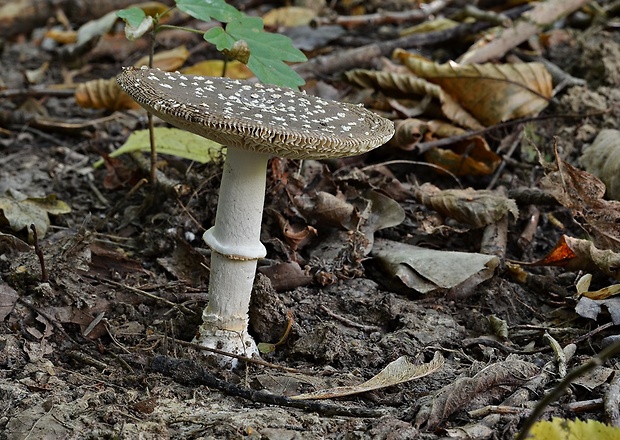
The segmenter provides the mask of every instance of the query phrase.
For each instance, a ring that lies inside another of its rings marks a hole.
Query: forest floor
[[[141,179],[149,178],[148,155],[123,155],[96,169],[92,164],[124,143],[131,130],[145,127],[145,116],[135,111],[109,112],[78,107],[73,96],[51,86],[65,83],[70,70],[43,42],[41,29],[3,41],[0,59],[0,189],[3,218],[0,254],[0,439],[51,438],[143,438],[369,439],[440,438],[512,439],[538,401],[562,379],[562,367],[570,370],[592,359],[617,333],[612,302],[594,316],[577,310],[576,283],[582,273],[573,267],[518,265],[543,259],[564,236],[585,238],[578,209],[559,204],[540,183],[547,172],[538,155],[553,163],[555,146],[561,159],[579,168],[581,154],[603,129],[617,129],[620,112],[620,36],[617,25],[593,24],[581,30],[565,24],[556,42],[543,50],[542,56],[585,83],[564,87],[537,119],[486,133],[492,150],[506,137],[518,134],[516,150],[502,156],[502,166],[488,175],[450,177],[422,164],[424,158],[416,151],[385,147],[359,158],[319,162],[273,159],[269,166],[262,238],[269,255],[260,262],[250,313],[251,332],[259,342],[276,343],[291,326],[285,339],[262,357],[269,365],[241,362],[236,370],[218,368],[192,342],[206,303],[210,253],[200,236],[213,223],[221,170],[219,160],[202,164],[171,156],[160,155],[161,179],[155,188]],[[520,214],[503,218],[495,265],[483,280],[471,275],[472,285],[416,291],[387,273],[371,243],[386,240],[437,250],[479,255],[489,229],[464,225],[425,206],[415,192],[423,182],[442,188],[490,188],[515,200]],[[617,358],[575,381],[563,396],[546,408],[544,415],[619,423],[609,408],[618,403]],[[312,405],[305,400],[293,408],[286,398],[270,404],[246,390],[265,390],[279,397],[365,382],[403,355],[413,364],[427,365],[439,352],[445,361],[421,378]],[[358,243],[359,229],[330,225],[314,204],[319,191],[335,196],[361,218],[372,200],[387,198],[385,209],[403,209],[405,221],[385,229],[375,228]],[[125,60],[109,54],[89,57],[72,79],[76,82],[116,75]],[[310,81],[308,92],[356,96],[351,87],[335,75]],[[345,51],[342,41],[367,41],[376,28],[355,28],[330,43],[333,51]],[[422,51],[427,56],[456,52],[464,43],[451,40]],[[24,72],[37,70],[44,62],[50,63],[39,86],[26,88]],[[614,284],[609,274],[592,271],[595,289]],[[43,224],[35,243],[29,223]],[[294,200],[312,203],[305,214]],[[552,341],[565,350],[563,357],[554,351]],[[528,190],[538,190],[538,198],[528,199]],[[175,363],[173,358],[193,360],[197,363]],[[201,44],[199,37],[184,44]]]

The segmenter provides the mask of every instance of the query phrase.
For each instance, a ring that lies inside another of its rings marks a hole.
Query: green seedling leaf
[[[210,43],[215,45],[218,51],[231,50],[236,41],[234,37],[226,32],[223,28],[218,27],[211,29],[204,34],[204,39]]]
[[[117,16],[124,20],[126,25],[125,28],[125,34],[127,39],[131,41],[139,39],[146,33],[152,29],[154,21],[151,16],[147,16],[143,10],[135,7],[118,11]]]
[[[35,225],[39,237],[43,237],[46,233],[50,224],[48,214],[58,215],[71,212],[71,208],[65,202],[58,200],[54,194],[42,198],[28,197],[14,190],[9,190],[2,196],[0,196],[0,223],[8,224],[14,232],[20,231],[25,228],[28,230],[29,238],[32,238],[32,233],[29,228],[31,224]]]
[[[265,32],[263,28],[263,22],[261,18],[255,17],[242,16],[229,22],[224,30],[220,28],[210,30],[204,34],[205,40],[215,45],[219,51],[231,51],[236,42],[242,40],[246,42],[251,53],[247,65],[261,82],[293,88],[303,85],[305,81],[283,61],[300,62],[307,59],[303,52],[293,46],[292,42],[287,36]]]
[[[156,148],[158,153],[167,154],[188,159],[202,163],[206,163],[222,156],[221,145],[215,142],[189,132],[175,128],[157,127],[155,129]],[[110,154],[110,157],[117,157],[123,154],[135,151],[150,151],[150,142],[149,131],[145,129],[136,131],[130,135],[124,145]],[[93,164],[95,168],[99,167],[104,164],[102,159]]]
[[[135,7],[131,7],[131,8],[120,10],[115,13],[120,18],[129,26],[136,28],[140,26],[140,25],[146,17],[145,13],[142,9]]]
[[[206,22],[211,21],[211,19],[226,23],[236,18],[240,17],[244,14],[234,7],[228,4],[223,0],[177,0],[176,4],[177,8],[195,18]]]

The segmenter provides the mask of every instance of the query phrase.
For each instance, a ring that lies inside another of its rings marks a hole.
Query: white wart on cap
[[[120,86],[142,106],[166,122],[220,143],[225,146],[296,159],[318,159],[344,157],[362,154],[387,142],[395,132],[393,123],[360,106],[328,100],[308,95],[291,89],[234,79],[186,75],[145,68],[126,68],[117,78]]]

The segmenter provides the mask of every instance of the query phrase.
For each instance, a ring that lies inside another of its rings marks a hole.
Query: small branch
[[[41,268],[41,282],[48,282],[49,278],[48,273],[46,269],[44,257],[43,253],[39,246],[37,231],[35,225],[31,223],[30,228],[33,233],[33,237],[35,252],[39,260]]]
[[[202,385],[217,389],[231,396],[244,398],[253,402],[301,409],[305,411],[314,412],[327,416],[340,416],[374,418],[385,415],[384,411],[358,407],[346,407],[341,405],[327,404],[320,402],[305,400],[293,400],[287,397],[270,393],[266,391],[249,389],[227,382],[216,377],[206,369],[200,366],[195,361],[183,360],[160,355],[154,357],[151,366],[153,371],[172,377],[177,382],[187,385]]]
[[[158,301],[167,305],[174,308],[178,308],[182,312],[186,314],[192,315],[196,315],[196,312],[188,308],[182,304],[175,303],[170,301],[166,299],[137,288],[121,283],[115,282],[115,281],[103,278],[97,278],[101,281],[126,290],[133,293],[144,296],[153,300]]]
[[[370,332],[377,332],[382,330],[378,326],[366,325],[357,323],[332,311],[324,305],[321,305],[320,308],[326,313],[330,316],[339,321],[350,327],[359,329],[363,331]]]
[[[268,362],[265,361],[257,357],[256,358],[252,358],[227,352],[213,348],[203,346],[199,344],[169,337],[165,335],[160,335],[156,334],[148,337],[149,341],[154,338],[161,339],[168,338],[166,339],[171,340],[176,344],[198,350],[211,352],[219,355],[231,357],[243,362],[258,365],[291,373],[304,373],[297,369],[286,367]]]
[[[352,16],[318,17],[312,21],[313,26],[339,25],[348,28],[354,28],[360,26],[376,26],[388,24],[400,24],[414,22],[422,22],[428,19],[432,15],[436,14],[446,7],[448,2],[441,0],[436,0],[429,4],[423,4],[420,8],[403,11],[394,12],[388,11],[382,11],[372,14],[367,14]]]

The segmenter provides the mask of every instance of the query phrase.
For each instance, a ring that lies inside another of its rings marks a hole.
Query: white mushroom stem
[[[201,345],[243,355],[250,356],[258,352],[255,342],[247,332],[249,303],[258,259],[266,256],[265,246],[260,242],[260,234],[265,193],[266,169],[269,155],[228,147],[221,183],[215,225],[204,233],[203,239],[212,250],[208,301],[208,305],[203,314],[203,322],[195,341]]]

